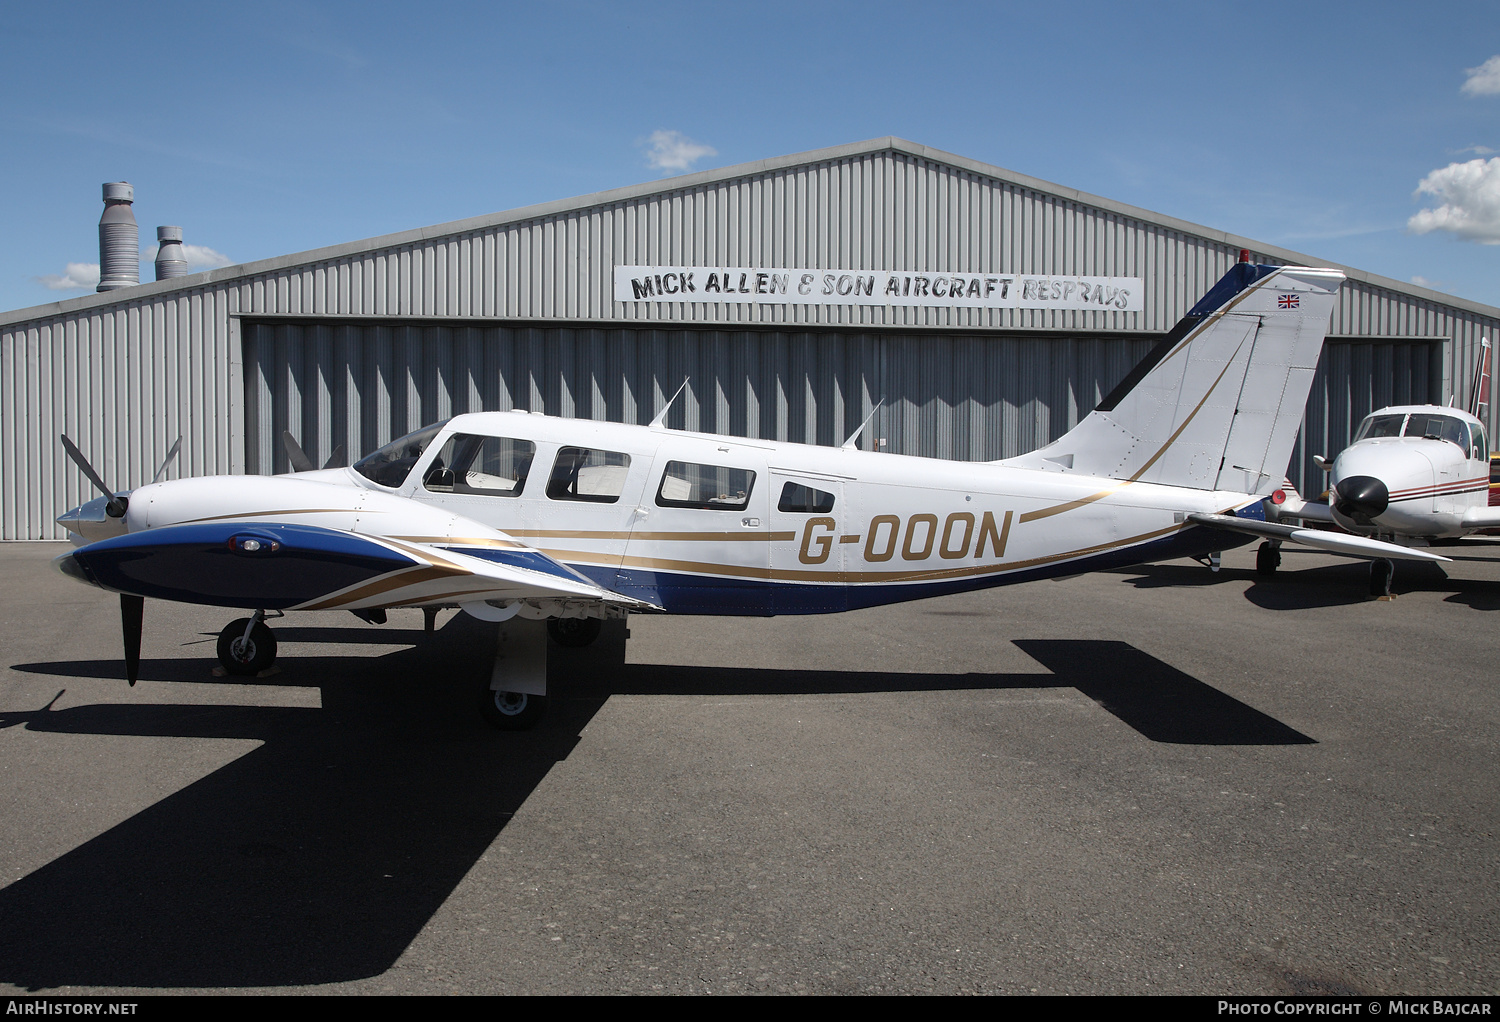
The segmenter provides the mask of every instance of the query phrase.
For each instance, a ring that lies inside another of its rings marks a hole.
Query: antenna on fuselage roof
[[[844,450],[855,450],[858,439],[864,429],[868,426],[883,403],[883,398],[877,401],[870,414],[861,424],[846,440],[840,447]]]
[[[681,385],[671,398],[666,403],[650,423],[650,428],[665,428],[665,419],[672,405],[686,388],[690,380],[690,377],[686,377]]]

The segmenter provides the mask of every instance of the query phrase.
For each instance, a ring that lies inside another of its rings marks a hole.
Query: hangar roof
[[[782,170],[786,168],[891,151],[954,168],[1229,247],[1251,249],[1258,257],[1289,264],[1327,266],[1343,270],[1350,279],[1432,303],[1489,317],[1500,317],[1500,308],[1462,298],[1101,197],[892,136],[879,138],[679,176],[569,198],[211,270],[166,280],[0,313],[0,326],[41,319],[257,275],[540,218]]]

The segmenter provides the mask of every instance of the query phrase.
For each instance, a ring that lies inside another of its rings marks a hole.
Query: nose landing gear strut
[[[277,643],[273,632],[264,622],[267,615],[264,610],[257,610],[252,617],[235,620],[226,625],[219,635],[216,648],[219,661],[228,674],[238,676],[254,676],[270,668],[276,659]]]

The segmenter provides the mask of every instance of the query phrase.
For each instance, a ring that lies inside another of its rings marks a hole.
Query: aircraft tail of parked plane
[[[1078,426],[1050,445],[1002,464],[1021,468],[1066,470],[1111,478],[1209,490],[1263,492],[1282,477],[1291,454],[1342,275],[1334,270],[1279,267],[1239,263],[1188,312],[1167,337]]]
[[[1490,340],[1486,337],[1481,339],[1481,346],[1471,380],[1470,401],[1467,410],[1470,415],[1483,420],[1489,404],[1489,394],[1491,378],[1490,361]]]

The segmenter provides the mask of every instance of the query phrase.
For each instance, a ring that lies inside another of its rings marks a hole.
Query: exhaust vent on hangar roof
[[[103,292],[138,285],[140,281],[139,268],[139,231],[132,209],[133,188],[127,181],[103,184],[103,197],[105,208],[99,223],[100,255],[100,280],[96,291]]]
[[[183,276],[188,273],[188,266],[182,244],[182,228],[178,226],[159,226],[157,230],[158,250],[155,260],[155,272],[157,281]]]

